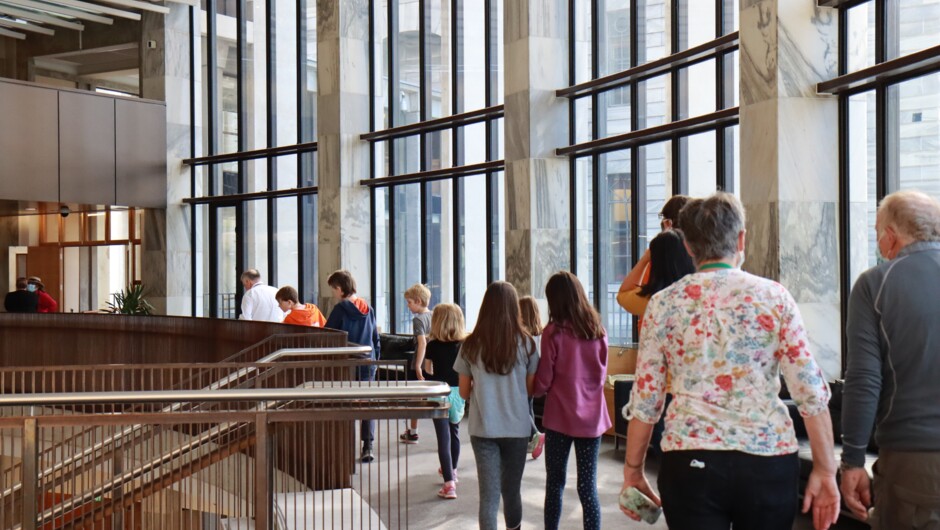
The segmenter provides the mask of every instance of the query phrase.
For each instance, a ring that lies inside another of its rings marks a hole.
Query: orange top
[[[321,327],[325,325],[326,320],[324,316],[317,306],[313,304],[306,303],[302,309],[294,308],[284,318],[283,323],[306,326]]]

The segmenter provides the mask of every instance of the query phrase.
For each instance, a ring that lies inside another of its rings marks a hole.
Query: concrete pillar
[[[740,126],[741,198],[747,211],[747,237],[746,270],[779,281],[794,295],[804,318],[814,353],[829,378],[840,375],[841,353],[838,218],[838,106],[836,97],[816,95],[815,84],[837,76],[837,10],[817,7],[814,0],[740,0]]]
[[[320,298],[316,303],[327,310],[332,306],[331,291],[325,280],[332,271],[342,268],[349,270],[356,279],[359,293],[371,302],[375,297],[370,284],[370,215],[370,191],[358,183],[370,174],[370,151],[368,143],[360,140],[358,136],[369,131],[369,109],[372,102],[369,95],[369,0],[346,0],[339,2],[317,2],[317,68],[318,84],[317,107],[318,148],[317,155],[318,181],[318,260],[320,288]]]
[[[167,124],[167,209],[147,209],[143,221],[141,267],[143,284],[147,287],[147,299],[154,305],[158,314],[179,315],[190,315],[192,286],[191,256],[193,245],[190,236],[190,207],[180,202],[190,194],[190,167],[182,164],[181,160],[190,157],[190,127],[189,6],[167,2],[170,13],[165,15],[142,11],[140,78],[141,97],[166,102]],[[147,48],[147,41],[156,41],[156,49]]]
[[[544,299],[544,286],[549,276],[558,270],[570,268],[570,219],[569,162],[567,158],[554,156],[555,149],[568,145],[568,100],[555,98],[555,90],[568,85],[568,31],[567,22],[568,2],[564,0],[513,0],[504,2],[505,37],[504,60],[505,80],[506,244],[506,280],[514,284],[520,293]]]

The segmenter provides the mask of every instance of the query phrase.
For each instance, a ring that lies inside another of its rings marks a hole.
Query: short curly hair
[[[692,199],[684,206],[679,215],[681,230],[697,264],[711,260],[720,260],[733,256],[737,251],[738,236],[745,228],[745,214],[743,206],[734,195],[724,192],[718,192],[704,199]]]

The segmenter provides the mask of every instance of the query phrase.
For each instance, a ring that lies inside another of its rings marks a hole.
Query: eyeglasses
[[[657,214],[659,219],[664,219],[666,218],[664,214],[664,213],[661,212]]]

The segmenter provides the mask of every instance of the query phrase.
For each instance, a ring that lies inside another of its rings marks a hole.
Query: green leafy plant
[[[153,306],[143,298],[145,287],[141,284],[135,285],[130,285],[113,295],[113,302],[108,302],[107,312],[117,314],[140,315],[151,315],[154,310]]]

